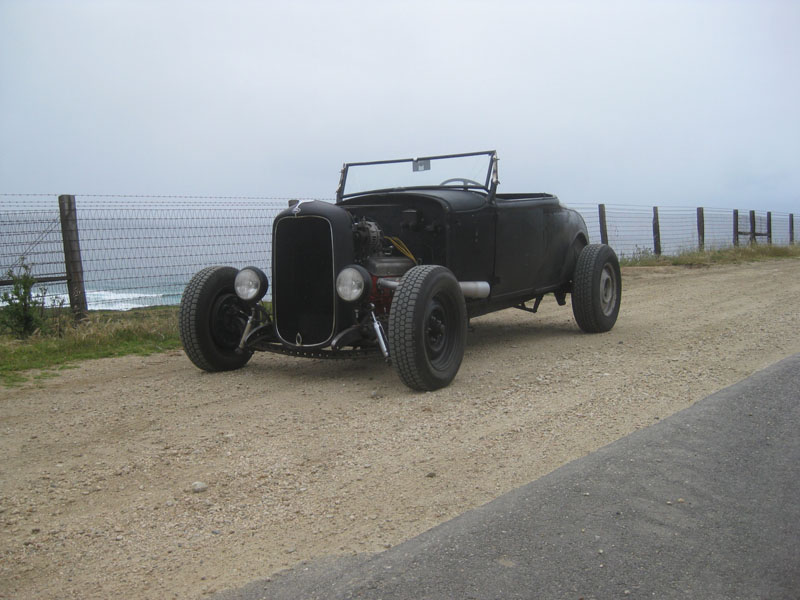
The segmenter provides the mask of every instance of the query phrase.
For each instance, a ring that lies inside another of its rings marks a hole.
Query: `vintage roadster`
[[[495,151],[344,164],[334,203],[319,201],[294,201],[274,219],[272,235],[272,295],[271,312],[262,303],[271,282],[259,267],[210,266],[195,274],[183,293],[179,313],[180,336],[186,353],[195,365],[207,371],[233,370],[244,366],[256,350],[316,358],[343,358],[379,353],[394,366],[405,385],[417,390],[434,390],[448,385],[458,372],[464,353],[468,319],[512,306],[535,313],[545,295],[552,293],[561,306],[571,294],[573,313],[579,327],[586,332],[608,332],[616,322],[621,300],[621,279],[618,258],[608,245],[591,245],[582,216],[562,205],[556,196],[544,193],[498,193],[498,161]]]

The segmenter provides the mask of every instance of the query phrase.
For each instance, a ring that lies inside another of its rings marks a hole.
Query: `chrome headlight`
[[[234,285],[235,290],[238,297],[248,303],[254,303],[260,301],[266,294],[268,287],[268,280],[264,272],[256,267],[246,267],[238,272],[235,278]]]
[[[354,302],[368,296],[370,292],[372,280],[370,274],[365,268],[358,265],[350,265],[341,270],[336,280],[336,287],[337,293],[342,300],[349,302]]]

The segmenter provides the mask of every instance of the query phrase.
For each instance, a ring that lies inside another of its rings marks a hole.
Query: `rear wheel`
[[[589,333],[597,333],[609,331],[614,325],[618,316],[621,298],[621,275],[618,259],[612,248],[604,244],[586,245],[579,255],[573,278],[572,301],[573,313],[577,323],[582,330]]]
[[[453,274],[445,267],[434,265],[412,267],[403,277],[394,295],[389,316],[388,341],[392,361],[404,383],[412,389],[428,391],[445,387],[453,380],[459,369],[463,356],[466,338],[467,318],[465,301],[458,282]]]
[[[238,369],[245,365],[252,355],[251,351],[237,351],[238,346],[247,321],[248,307],[235,295],[234,284],[237,271],[234,267],[213,266],[205,268],[194,275],[187,286],[182,297],[179,312],[179,333],[186,354],[197,367],[212,372]]]

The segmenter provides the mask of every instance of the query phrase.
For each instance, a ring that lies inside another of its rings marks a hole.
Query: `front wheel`
[[[572,303],[573,313],[577,323],[582,330],[589,333],[597,333],[609,331],[614,326],[619,313],[621,297],[621,274],[617,256],[610,246],[603,244],[586,245],[580,252],[573,276]]]
[[[403,382],[413,390],[430,391],[447,386],[455,377],[462,361],[466,339],[467,321],[466,305],[458,282],[453,273],[444,267],[435,265],[414,266],[401,279],[393,297],[388,323],[388,339],[391,359]]]
[[[239,351],[238,346],[246,324],[248,308],[235,294],[234,283],[237,271],[234,267],[211,266],[203,269],[194,275],[187,286],[182,297],[179,312],[179,333],[185,351],[190,360],[201,369],[212,372],[238,369],[245,365],[252,355],[251,351]]]

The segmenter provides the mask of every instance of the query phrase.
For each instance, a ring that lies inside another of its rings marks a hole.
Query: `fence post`
[[[737,209],[733,209],[733,243],[734,247],[739,247],[739,212]]]
[[[83,318],[87,315],[88,309],[84,283],[78,231],[75,195],[59,195],[60,218],[61,224],[68,292],[70,300],[70,304],[76,320]]]
[[[598,204],[599,222],[601,239],[601,243],[608,244],[608,238],[606,217],[605,204]]]
[[[658,207],[653,206],[653,231],[654,253],[657,255],[661,255],[661,249],[660,228],[658,211]]]
[[[767,214],[767,241],[769,245],[772,245],[772,213],[768,211]]]
[[[789,241],[790,245],[793,245],[795,241],[794,238],[794,214],[790,214],[789,217]]]
[[[697,222],[698,244],[700,252],[704,251],[704,209],[701,207],[697,207]]]
[[[749,234],[750,240],[750,245],[756,245],[756,223],[755,210],[750,210],[749,212],[750,230]]]

